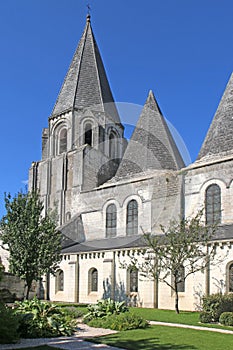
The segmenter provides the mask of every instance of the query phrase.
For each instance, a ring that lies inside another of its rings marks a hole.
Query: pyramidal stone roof
[[[90,15],[87,15],[87,19],[85,28],[65,78],[53,110],[52,115],[60,114],[69,109],[75,109],[88,107],[108,114],[116,123],[120,123],[120,119],[116,108],[101,56],[93,33],[90,21]]]
[[[152,91],[150,91],[147,99],[140,116],[137,124],[128,145],[123,158],[116,174],[116,178],[120,178],[129,175],[145,172],[150,169],[155,170],[167,169],[172,170],[178,170],[185,166],[183,160],[167,125]]]
[[[206,160],[226,155],[233,154],[233,74],[232,74],[227,85],[214,117],[207,134],[200,151],[197,160]]]

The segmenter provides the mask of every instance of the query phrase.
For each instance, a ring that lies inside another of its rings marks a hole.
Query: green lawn
[[[174,310],[166,310],[146,308],[132,308],[131,306],[130,311],[133,312],[150,321],[156,321],[174,323],[192,325],[212,328],[225,329],[233,330],[233,327],[229,327],[215,324],[200,324],[199,319],[199,312],[181,311],[180,314],[176,314]],[[83,305],[72,303],[59,303],[59,305],[64,306],[72,306],[84,314],[88,313],[87,305]]]
[[[212,328],[223,329],[232,330],[233,332],[233,327],[229,327],[217,324],[201,324],[199,320],[199,312],[197,312],[181,311],[180,314],[176,314],[175,311],[171,310],[149,309],[147,308],[130,308],[130,311],[135,313],[148,320],[152,321],[156,321],[174,323],[191,325]]]
[[[200,350],[233,350],[233,335],[224,334],[205,331],[200,331],[173,327],[161,326],[152,326],[144,330],[135,330],[120,332],[116,334],[112,335],[89,339],[86,339],[98,343],[102,343],[127,349],[138,350]],[[233,327],[224,327],[219,325],[201,324],[199,322],[199,312],[181,312],[178,316],[175,311],[167,310],[150,309],[142,308],[130,308],[130,312],[133,312],[148,320],[191,325],[207,327],[213,327],[233,330]],[[47,346],[39,346],[41,347],[22,349],[20,350],[27,350],[31,349],[38,350],[48,350],[57,349]],[[85,306],[74,306],[80,309],[85,313],[87,310]]]
[[[98,342],[127,349],[138,350],[190,350],[233,350],[233,335],[224,334],[205,331],[200,331],[173,327],[159,326],[152,326],[143,330],[135,330],[120,332],[116,334],[92,339],[93,342]]]
[[[197,312],[191,312],[181,311],[180,314],[176,314],[175,311],[171,310],[149,309],[147,308],[130,308],[130,312],[131,311],[135,313],[148,320],[155,321],[174,323],[193,325],[199,325],[199,313]]]

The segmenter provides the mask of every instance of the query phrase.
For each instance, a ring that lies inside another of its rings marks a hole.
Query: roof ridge
[[[54,106],[52,111],[51,116],[54,114],[61,114],[61,112],[59,113],[54,113],[56,109],[56,107],[58,103],[60,95],[64,87],[72,65],[75,57],[78,51],[82,44],[82,51],[83,53],[84,45],[85,40],[82,40],[85,34],[87,26],[87,23],[84,29],[80,40],[76,48],[74,53],[67,71],[60,89]],[[80,63],[79,61],[79,68],[80,68],[81,61]],[[75,93],[74,95],[74,102],[75,100]],[[74,108],[73,105],[72,108]],[[77,70],[79,71],[79,69]]]
[[[75,98],[77,91],[78,87],[78,83],[80,74],[80,68],[82,63],[83,57],[84,47],[85,41],[87,37],[88,27],[90,27],[90,16],[89,14],[89,18],[87,14],[87,17],[86,24],[82,37],[84,36],[85,37],[83,41],[83,45],[82,47],[80,59],[79,64],[78,74],[77,78],[77,82],[75,91],[74,96],[72,108],[73,110],[75,107]]]
[[[102,93],[102,89],[100,81],[99,69],[98,68],[96,55],[95,50],[95,45],[94,45],[96,41],[94,35],[93,31],[92,33],[93,45],[93,51],[95,63],[95,65],[97,73],[98,83],[100,92],[101,92],[100,96],[103,106],[104,104]]]

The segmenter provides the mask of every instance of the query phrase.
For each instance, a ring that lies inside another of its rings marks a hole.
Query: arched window
[[[205,202],[206,222],[207,226],[209,224],[221,223],[221,192],[220,187],[216,184],[211,184],[206,190]]]
[[[228,280],[229,286],[229,292],[233,292],[233,263],[231,263],[229,267],[229,272],[228,270],[229,276],[229,282]]]
[[[88,280],[89,286],[89,293],[92,292],[97,292],[98,290],[98,272],[96,268],[93,268],[89,270],[89,282]]]
[[[117,212],[116,205],[114,204],[109,204],[106,210],[106,237],[113,237],[116,235],[117,219]]]
[[[67,131],[64,127],[60,132],[59,137],[59,154],[60,154],[67,151]]]
[[[126,227],[126,231],[127,235],[139,234],[138,233],[138,204],[136,200],[132,200],[128,203],[127,208]]]
[[[111,132],[109,138],[109,156],[112,160],[113,159],[117,158],[117,135],[113,132]]]
[[[103,152],[104,152],[104,148],[105,136],[105,131],[103,127],[101,126],[99,126],[99,149]]]
[[[71,218],[71,214],[72,213],[68,212],[66,214],[66,222],[70,220]]]
[[[92,146],[92,127],[91,123],[87,123],[85,126],[84,144],[88,144],[88,145]]]
[[[56,289],[57,293],[59,291],[63,291],[64,289],[64,272],[62,270],[58,270],[56,274]]]
[[[129,292],[138,292],[138,270],[135,268],[128,270],[128,274],[129,288]]]
[[[184,266],[181,266],[179,270],[178,277],[178,282],[177,286],[178,292],[185,292],[185,270]]]

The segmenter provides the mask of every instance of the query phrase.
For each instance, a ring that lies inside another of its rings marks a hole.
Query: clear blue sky
[[[197,155],[233,68],[233,0],[119,0],[115,1],[99,0],[88,0],[91,6],[92,25],[105,65],[113,92],[116,101],[144,105],[149,89],[153,90],[164,115],[175,127],[183,138],[193,161]],[[23,187],[28,175],[28,169],[32,161],[39,160],[41,156],[41,129],[47,126],[47,119],[51,112],[64,77],[75,49],[82,33],[85,23],[87,0],[1,0],[0,5],[0,42],[1,48],[0,71],[1,127],[0,217],[3,213],[3,195],[5,191],[14,194]]]

